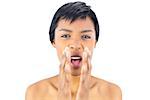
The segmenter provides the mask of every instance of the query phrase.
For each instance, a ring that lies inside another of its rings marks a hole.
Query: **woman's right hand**
[[[58,100],[71,100],[71,96],[70,81],[70,77],[71,77],[69,64],[70,54],[69,49],[70,48],[66,47],[63,53],[63,55],[61,60],[60,69],[59,76],[59,80],[58,95]]]

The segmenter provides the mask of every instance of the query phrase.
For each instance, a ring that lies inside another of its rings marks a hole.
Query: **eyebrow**
[[[60,31],[71,32],[73,32],[71,30],[67,29],[63,29],[65,28],[58,30]]]
[[[80,32],[82,33],[93,32],[92,30],[84,30],[82,31]]]
[[[57,30],[59,31],[72,32],[72,30],[61,28],[63,29]],[[83,30],[79,33],[82,33],[93,32],[93,30],[90,30],[86,29],[88,30]]]

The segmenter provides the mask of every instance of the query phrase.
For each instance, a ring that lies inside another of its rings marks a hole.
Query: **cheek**
[[[62,50],[61,46],[58,46],[56,47],[57,55],[60,61],[62,55],[63,49]]]
[[[57,55],[59,59],[60,61],[65,47],[67,46],[65,45],[61,42],[57,43],[56,41],[56,45],[55,48],[56,46]]]
[[[90,41],[87,43],[82,44],[85,46],[83,47],[88,47],[88,48],[91,53],[91,57],[92,57],[94,48],[95,48],[95,41]]]
[[[89,51],[93,51],[93,50],[95,46],[95,41],[87,41],[89,42],[85,42],[83,43],[84,47],[87,47],[91,50]]]

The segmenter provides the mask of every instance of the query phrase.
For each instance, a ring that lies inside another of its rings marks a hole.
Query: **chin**
[[[80,76],[81,72],[81,68],[75,69],[77,68],[71,68],[71,75],[74,76]]]

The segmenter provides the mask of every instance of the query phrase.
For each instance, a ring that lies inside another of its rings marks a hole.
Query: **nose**
[[[70,49],[74,51],[75,50],[76,51],[77,50],[78,51],[82,51],[83,47],[82,44],[78,43],[72,43],[74,44],[70,44],[69,47]]]

